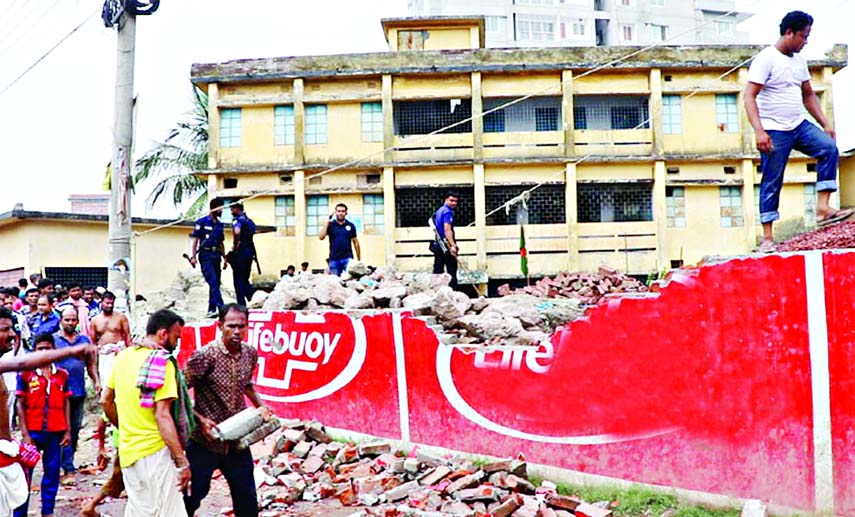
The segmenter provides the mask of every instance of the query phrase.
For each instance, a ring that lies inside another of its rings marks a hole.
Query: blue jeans
[[[781,218],[778,210],[781,190],[783,186],[785,170],[791,150],[795,149],[818,160],[816,190],[820,192],[838,190],[836,178],[839,151],[833,139],[813,123],[806,120],[790,131],[767,130],[773,145],[773,152],[761,156],[762,181],[760,188],[760,223],[770,223]]]
[[[62,448],[62,470],[67,474],[76,472],[76,468],[74,464],[74,456],[77,446],[80,429],[81,429],[84,415],[85,396],[81,397],[72,397],[69,399],[70,405],[70,416],[71,420],[70,425],[71,441],[70,445]]]
[[[199,251],[199,262],[201,271],[205,280],[209,287],[208,312],[217,311],[224,304],[220,288],[222,267],[221,266],[221,254],[218,252],[213,252],[206,250]]]
[[[341,276],[341,274],[345,272],[349,263],[352,259],[352,257],[348,257],[340,259],[334,259],[330,258],[329,262],[330,274],[337,276]]]
[[[227,481],[230,490],[235,517],[258,517],[258,506],[254,476],[254,465],[252,456],[249,450],[231,452],[230,454],[218,454],[191,440],[186,452],[191,472],[191,490],[188,496],[185,492],[184,501],[188,516],[193,516],[209,492],[212,475],[215,470],[219,469]]]
[[[42,454],[43,474],[41,485],[41,499],[42,503],[41,510],[41,515],[53,515],[59,484],[61,456],[62,449],[60,445],[64,432],[58,432],[30,431],[30,436],[34,444]],[[23,505],[14,511],[14,517],[26,517],[28,513],[29,498]],[[28,480],[32,478],[32,468],[27,473]]]

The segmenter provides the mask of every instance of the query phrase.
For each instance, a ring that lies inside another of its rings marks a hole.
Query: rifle
[[[449,243],[445,237],[441,237],[436,226],[434,218],[435,214],[430,216],[428,222],[430,227],[434,233],[434,239],[436,243],[440,248],[443,254],[448,253],[450,248]]]
[[[253,258],[253,260],[256,265],[259,276],[260,274],[261,276],[262,272],[258,258],[256,248],[253,240],[252,244]]]

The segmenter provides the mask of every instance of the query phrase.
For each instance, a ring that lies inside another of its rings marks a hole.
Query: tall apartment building
[[[712,44],[748,44],[748,34],[737,30],[737,24],[751,15],[736,11],[736,2],[732,0],[409,0],[409,15],[414,16],[485,16],[486,47],[502,48],[542,46],[587,46],[646,45],[667,40],[673,45]]]
[[[588,74],[599,63],[607,63],[627,53],[616,47],[570,48],[482,49],[484,18],[436,18],[383,20],[390,52],[241,60],[192,66],[192,81],[209,93],[210,151],[208,169],[198,173],[207,177],[210,195],[231,199],[257,195],[245,207],[258,224],[275,225],[277,232],[258,237],[259,254],[265,271],[277,271],[306,260],[319,269],[328,255],[328,243],[316,237],[337,202],[346,203],[358,230],[365,261],[376,265],[391,264],[408,271],[428,270],[433,262],[427,247],[433,235],[426,222],[450,188],[461,193],[456,223],[464,268],[493,280],[520,278],[519,224],[525,225],[532,276],[596,269],[603,263],[633,274],[645,274],[712,254],[740,254],[754,248],[758,231],[757,198],[760,176],[753,134],[741,105],[749,58],[761,50],[760,46],[658,47]],[[815,207],[815,163],[796,153],[789,162],[781,203],[782,219],[810,225]],[[825,59],[809,62],[813,85],[829,118],[832,114],[832,74],[846,65],[846,47],[835,47]]]

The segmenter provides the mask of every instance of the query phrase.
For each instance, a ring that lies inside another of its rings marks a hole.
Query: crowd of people
[[[160,309],[148,319],[145,336],[133,341],[128,318],[114,309],[115,296],[109,291],[81,286],[76,281],[63,285],[35,275],[14,288],[0,288],[0,368],[6,388],[0,394],[0,517],[28,515],[31,478],[36,464],[42,464],[41,515],[53,515],[60,485],[76,485],[75,452],[85,417],[97,419],[98,467],[103,470],[109,466],[107,439],[111,435],[116,449],[110,480],[80,508],[82,516],[98,516],[97,507],[108,497],[127,496],[125,516],[193,516],[207,494],[214,471],[219,469],[230,487],[236,516],[258,515],[251,453],[215,439],[214,426],[244,409],[248,400],[259,409],[266,420],[273,415],[256,394],[252,378],[258,361],[256,350],[244,343],[248,312],[242,304],[222,304],[218,313],[221,339],[192,354],[183,372],[173,356],[185,321],[176,313]],[[97,397],[102,406],[101,414],[85,415],[87,397]]]

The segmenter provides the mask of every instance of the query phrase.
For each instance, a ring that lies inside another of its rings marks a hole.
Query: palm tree
[[[135,185],[149,178],[159,179],[147,199],[147,205],[150,209],[160,200],[171,193],[172,203],[177,207],[188,201],[192,202],[185,215],[197,215],[205,209],[207,202],[207,182],[194,174],[207,168],[208,160],[208,95],[198,88],[194,88],[194,108],[187,115],[187,119],[178,123],[168,134],[164,142],[159,142],[136,161]]]

